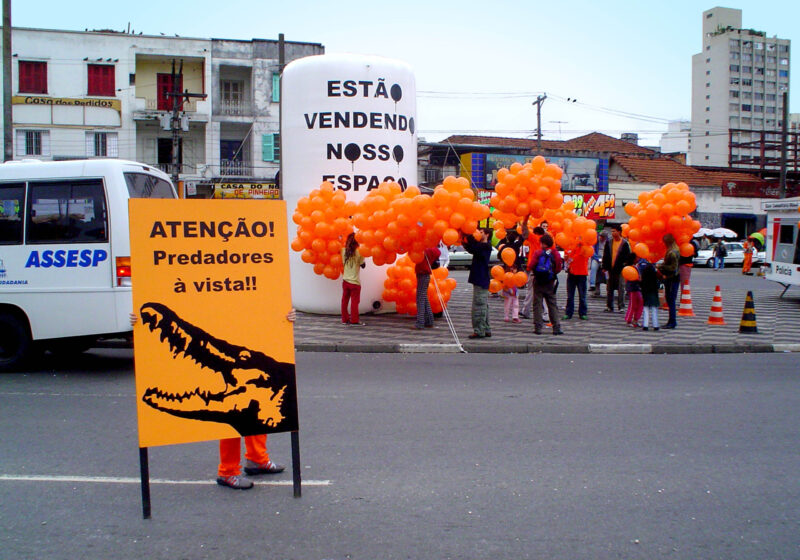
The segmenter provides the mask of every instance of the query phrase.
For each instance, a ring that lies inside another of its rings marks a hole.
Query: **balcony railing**
[[[220,161],[220,176],[228,176],[235,177],[252,176],[252,166],[240,160],[228,160],[224,159]]]
[[[220,104],[220,115],[239,116],[247,116],[252,115],[252,104],[248,102],[240,100],[225,100],[223,99]]]
[[[196,165],[188,164],[184,163],[179,166],[179,172],[182,174],[197,174],[197,169]],[[155,164],[149,164],[172,176],[174,167],[171,163],[159,163]]]

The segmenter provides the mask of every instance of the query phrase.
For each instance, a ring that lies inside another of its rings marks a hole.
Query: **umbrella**
[[[737,238],[738,234],[734,231],[729,229],[720,227],[715,229],[711,231],[710,235],[714,237],[721,238]]]
[[[693,236],[694,237],[701,237],[705,236],[712,235],[712,230],[708,228],[701,227]]]
[[[764,245],[765,241],[765,239],[764,235],[759,232],[757,232],[752,234],[748,237],[756,240],[762,245]]]

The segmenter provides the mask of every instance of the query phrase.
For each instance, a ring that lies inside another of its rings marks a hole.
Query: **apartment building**
[[[752,163],[759,157],[779,157],[774,148],[763,154],[762,145],[779,139],[782,122],[783,92],[789,91],[790,65],[790,40],[767,36],[763,31],[742,28],[742,10],[716,7],[703,12],[702,51],[692,57],[692,113],[689,143],[689,161],[690,165],[723,166]]]
[[[178,152],[180,179],[209,188],[200,193],[209,195],[211,184],[274,184],[279,165],[279,64],[278,41],[257,39],[251,41],[138,35],[126,32],[100,31],[85,32],[23,28],[12,29],[12,100],[15,159],[31,158],[59,160],[92,157],[114,157],[140,161],[173,173],[173,133],[170,121],[174,89],[200,95],[181,101]],[[321,44],[286,42],[284,51],[285,63],[300,57],[325,53]]]

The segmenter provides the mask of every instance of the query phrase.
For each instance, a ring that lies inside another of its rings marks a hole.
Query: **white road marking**
[[[91,483],[132,484],[140,484],[142,479],[133,477],[107,477],[73,476],[35,475],[24,475],[0,474],[0,481],[43,482]],[[214,479],[198,480],[150,479],[150,484],[197,485],[217,484]],[[293,484],[293,480],[258,481],[258,485],[289,486]],[[327,486],[331,485],[331,480],[302,480],[302,486]]]

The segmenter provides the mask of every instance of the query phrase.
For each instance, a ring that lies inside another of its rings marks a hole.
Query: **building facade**
[[[759,156],[778,157],[778,153],[761,154],[758,142],[776,140],[780,135],[783,107],[783,91],[788,92],[790,73],[790,40],[768,37],[765,32],[752,29],[742,29],[742,10],[716,7],[703,13],[702,51],[692,57],[692,113],[688,164],[725,167],[741,161],[751,161]]]
[[[176,145],[180,179],[190,185],[189,196],[210,196],[218,184],[222,193],[229,186],[238,193],[254,184],[258,189],[271,184],[273,196],[279,164],[279,41],[257,39],[249,41],[138,35],[111,31],[87,32],[15,28],[12,37],[12,98],[15,159],[60,160],[93,157],[111,157],[141,161],[173,174],[173,153]],[[284,43],[284,63],[301,57],[325,53],[321,44],[288,42]],[[179,101],[179,118],[173,125],[174,91],[196,94]]]

